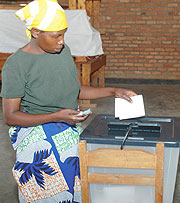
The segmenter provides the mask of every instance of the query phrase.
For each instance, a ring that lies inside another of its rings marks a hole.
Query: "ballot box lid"
[[[80,139],[85,140],[89,143],[104,144],[110,144],[121,145],[122,142],[130,126],[131,128],[131,134],[130,132],[126,141],[126,145],[139,146],[155,146],[157,142],[164,142],[166,147],[180,147],[180,118],[176,117],[146,117],[136,118],[125,120],[120,120],[111,115],[100,114],[96,116],[84,130],[80,136]]]

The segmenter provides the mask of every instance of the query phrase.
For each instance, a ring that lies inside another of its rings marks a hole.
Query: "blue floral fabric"
[[[15,179],[16,179],[19,189],[19,199],[20,203],[30,202],[47,203],[45,202],[58,203],[81,203],[80,176],[78,146],[79,136],[82,131],[80,124],[72,125],[62,122],[57,123],[49,123],[32,127],[23,128],[21,127],[10,127],[9,133],[13,147],[17,150],[16,157],[16,161],[12,171]]]

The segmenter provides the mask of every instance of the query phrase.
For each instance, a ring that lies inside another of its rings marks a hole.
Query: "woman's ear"
[[[38,38],[40,31],[40,30],[36,28],[32,28],[31,31],[31,36],[36,39]]]

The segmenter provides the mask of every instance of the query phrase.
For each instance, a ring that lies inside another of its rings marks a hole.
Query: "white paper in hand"
[[[120,120],[132,118],[141,117],[145,116],[145,111],[143,97],[142,95],[137,95],[130,98],[132,99],[133,103],[131,103],[123,99],[119,98],[115,98],[115,117],[119,117]]]

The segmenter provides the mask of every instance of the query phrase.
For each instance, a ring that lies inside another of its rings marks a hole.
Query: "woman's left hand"
[[[126,100],[131,103],[132,103],[132,99],[130,97],[138,95],[136,93],[131,90],[119,88],[118,88],[116,89],[115,90],[115,97],[118,97]]]

